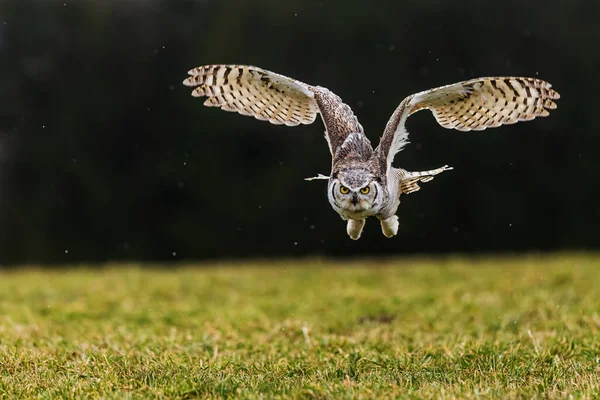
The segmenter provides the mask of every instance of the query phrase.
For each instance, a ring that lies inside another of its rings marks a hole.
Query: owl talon
[[[362,231],[365,225],[366,219],[356,220],[349,219],[347,225],[347,232],[351,239],[356,240],[360,238]]]
[[[395,215],[385,220],[381,220],[381,226],[383,234],[388,238],[390,238],[396,235],[399,227],[398,216]]]

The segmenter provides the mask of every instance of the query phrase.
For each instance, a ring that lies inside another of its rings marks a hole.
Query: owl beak
[[[358,197],[357,193],[353,193],[352,200],[353,205],[356,206],[358,203]]]

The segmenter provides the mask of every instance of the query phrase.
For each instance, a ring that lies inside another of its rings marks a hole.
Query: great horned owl
[[[252,66],[238,65],[208,65],[191,69],[183,83],[194,88],[192,95],[196,97],[208,97],[203,104],[278,124],[290,126],[313,123],[320,112],[325,127],[325,135],[332,157],[332,168],[329,176],[321,175],[306,180],[328,179],[328,198],[332,207],[347,223],[347,233],[354,241],[360,238],[367,217],[373,216],[379,218],[384,236],[390,238],[398,233],[397,209],[400,203],[400,195],[420,190],[419,183],[431,181],[434,176],[451,168],[447,166],[428,171],[412,172],[391,166],[394,156],[408,143],[405,122],[408,116],[423,109],[431,110],[438,123],[445,128],[463,131],[478,130],[529,120],[549,114],[548,110],[557,108],[554,101],[560,97],[548,82],[539,79],[518,77],[489,77],[473,79],[417,93],[406,97],[398,106],[387,123],[379,144],[374,150],[361,125],[349,106],[327,88],[309,85],[291,78]]]

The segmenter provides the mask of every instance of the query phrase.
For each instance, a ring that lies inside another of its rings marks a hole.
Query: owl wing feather
[[[549,111],[557,107],[554,101],[560,98],[559,94],[551,88],[551,84],[541,79],[517,77],[485,77],[465,81],[424,91],[407,97],[402,101],[388,121],[379,145],[375,151],[379,157],[380,163],[385,170],[389,169],[394,157],[408,142],[408,133],[405,127],[405,120],[412,114],[424,109],[431,110],[438,123],[444,128],[465,131],[486,129],[547,116]]]
[[[312,124],[319,112],[326,128],[326,139],[333,156],[349,134],[363,131],[352,111],[337,95],[325,88],[312,86],[291,78],[253,66],[239,65],[207,65],[191,69],[187,74],[191,75],[183,81],[184,85],[194,87],[192,97],[206,97],[204,105],[211,107],[219,107],[226,111],[236,112],[278,125],[296,126],[300,124]]]
[[[403,194],[407,194],[415,192],[420,190],[419,182],[423,182],[424,183],[433,180],[434,176],[446,171],[454,169],[445,164],[445,166],[432,170],[427,171],[411,172],[401,168],[396,169],[399,173],[400,189]]]

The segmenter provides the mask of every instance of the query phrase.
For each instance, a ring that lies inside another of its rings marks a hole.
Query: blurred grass
[[[170,270],[132,265],[117,265],[99,269],[77,268],[45,271],[33,268],[0,272],[0,398],[204,398],[208,397],[265,398],[530,398],[600,398],[600,257],[581,255],[552,255],[541,257],[464,259],[466,258],[294,262],[183,266]]]

